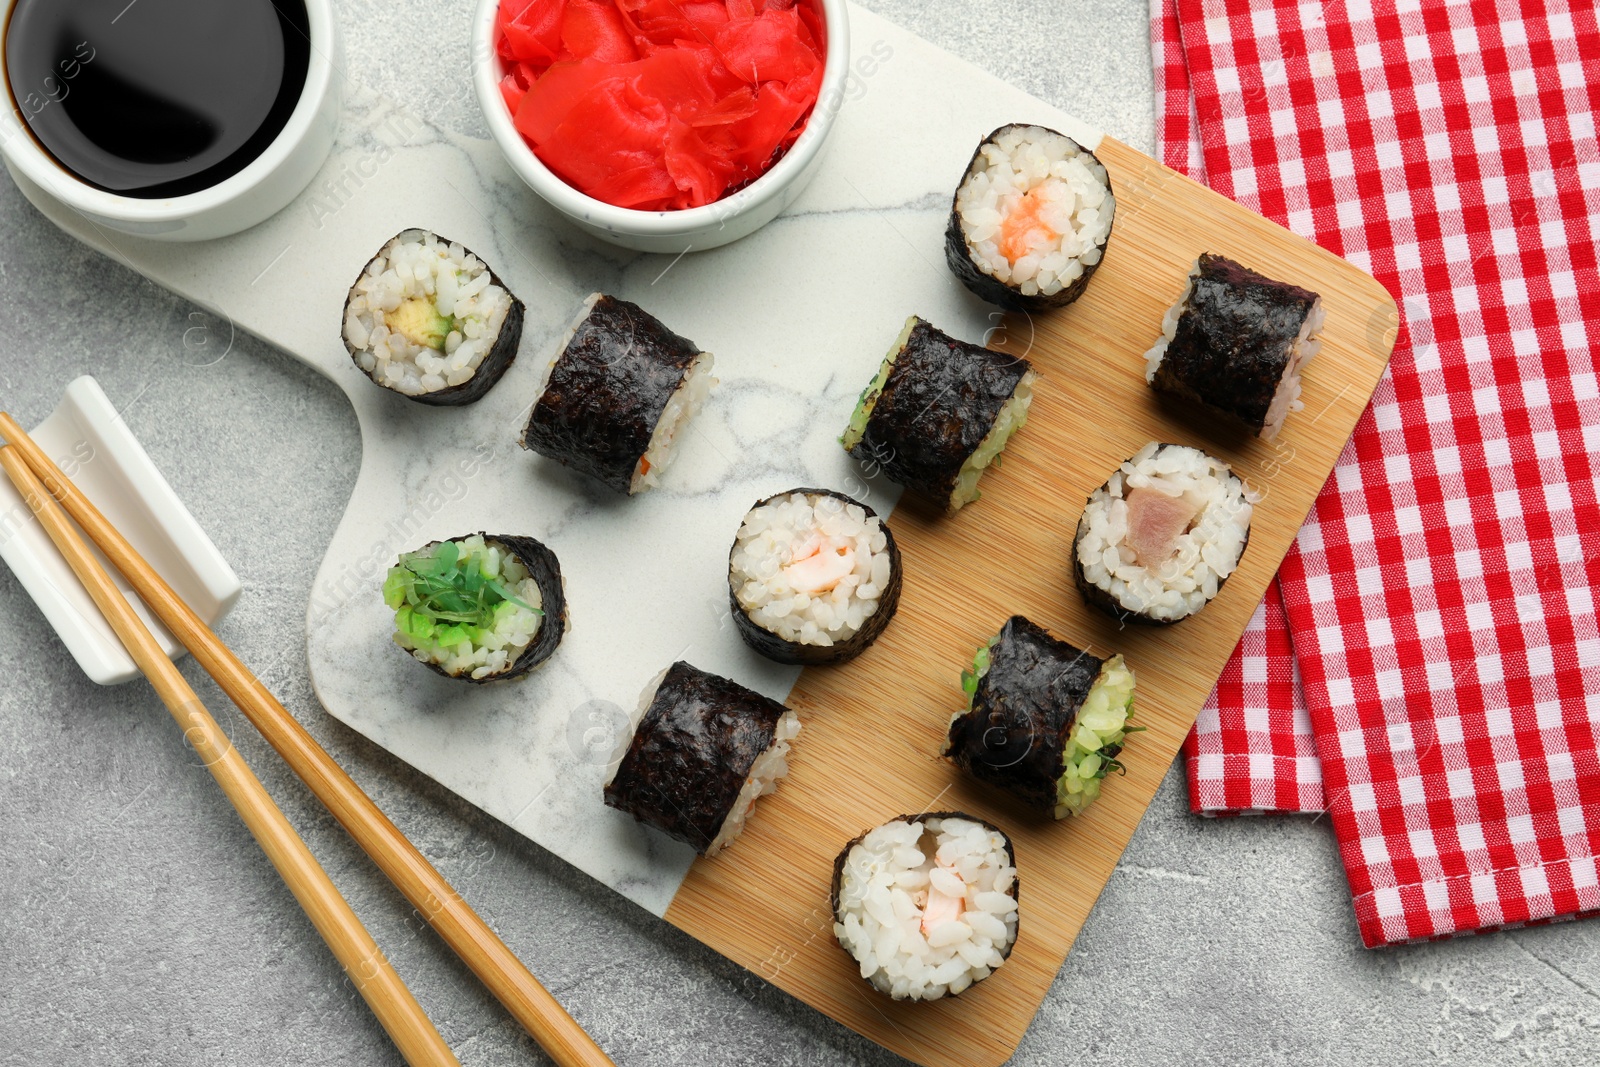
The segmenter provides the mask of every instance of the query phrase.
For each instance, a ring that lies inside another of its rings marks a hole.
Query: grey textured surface
[[[246,594],[222,634],[622,1064],[884,1064],[900,1062],[579,875],[327,718],[305,681],[303,619],[312,574],[354,484],[360,441],[344,399],[314,374],[62,236],[0,181],[0,332],[7,340],[0,403],[28,425],[46,414],[72,376],[93,373],[245,581]],[[97,688],[82,678],[9,572],[0,571],[0,603],[11,638],[0,648],[0,981],[0,1061],[9,1064],[395,1064],[401,1061],[147,687]],[[1323,822],[1300,818],[1206,821],[1187,814],[1181,770],[1173,769],[1014,1061],[1038,1066],[1086,1056],[1098,1064],[1595,1063],[1600,1047],[1600,924],[1571,924],[1378,953],[1361,950],[1332,836]],[[869,6],[1138,147],[1149,148],[1152,106],[1141,0],[870,0]],[[185,669],[467,1065],[545,1062],[541,1055],[197,670]],[[464,77],[470,0],[393,5],[343,0],[349,72],[444,124],[482,133]]]

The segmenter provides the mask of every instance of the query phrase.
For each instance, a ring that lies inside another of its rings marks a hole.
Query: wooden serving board
[[[229,240],[180,247],[114,235],[22,186],[62,229],[215,313],[205,335],[224,343],[232,327],[259,335],[320,371],[347,392],[364,444],[356,490],[318,572],[307,621],[310,679],[328,712],[578,868],[850,1027],[929,1067],[974,1067],[1006,1060],[1020,1039],[1381,375],[1398,318],[1387,293],[1359,270],[861,8],[850,8],[854,81],[818,176],[786,214],[743,242],[677,259],[624,253],[574,235],[516,180],[491,144],[442,131],[383,97],[348,86],[338,150],[299,201],[263,225]],[[951,190],[979,138],[1006,121],[1042,122],[1093,146],[1111,174],[1119,205],[1109,251],[1082,301],[1047,317],[1006,319],[994,343],[1028,358],[1041,375],[1028,423],[983,481],[983,500],[948,518],[854,468],[834,439],[906,315],[918,312],[952,334],[974,340],[999,321],[944,269],[941,242]],[[966,810],[999,823],[1014,837],[1023,887],[1020,941],[1007,965],[958,999],[898,1005],[871,991],[833,942],[826,896],[833,857],[846,840],[891,816],[936,808]],[[1077,644],[1124,653],[1138,675],[1137,722],[1126,765],[1085,818],[1048,825],[963,778],[937,756],[943,727],[963,700],[958,680],[974,649],[1018,612]],[[585,295],[596,288],[636,301],[715,354],[718,385],[659,489],[624,500],[514,446],[546,352]],[[802,484],[859,492],[888,519],[905,556],[900,613],[876,646],[847,666],[801,673],[760,660],[726,625],[726,555],[740,518],[754,500]],[[1125,629],[1084,609],[1072,584],[1067,553],[1084,499],[1122,461],[1152,439],[1193,444],[1223,456],[1262,494],[1242,567],[1202,615],[1163,630]],[[783,699],[803,716],[789,778],[761,803],[736,846],[709,863],[599,802],[615,731],[648,678],[679,657]],[[528,307],[520,359],[486,398],[465,409],[427,409],[374,387],[352,366],[338,336],[348,284],[388,237],[408,226],[433,228],[483,255]],[[1158,401],[1142,381],[1143,358],[1194,257],[1208,249],[1322,293],[1328,316],[1323,348],[1306,376],[1305,403],[1274,446],[1242,438]],[[386,645],[393,623],[378,594],[384,569],[400,550],[477,529],[539,537],[560,556],[573,624],[552,662],[527,680],[501,686],[462,686],[431,675]]]
[[[697,860],[666,913],[668,920],[871,1039],[929,1067],[978,1067],[1005,1062],[1016,1048],[1387,366],[1397,320],[1392,300],[1370,275],[1107,137],[1096,153],[1110,172],[1118,202],[1113,241],[1084,298],[1057,313],[1008,317],[993,346],[1029,359],[1041,376],[1027,423],[982,483],[982,500],[950,517],[921,501],[902,500],[891,518],[906,575],[898,615],[874,647],[843,667],[805,670],[788,701],[806,724],[791,756],[791,774],[738,841],[739,863]],[[960,996],[928,1004],[892,1002],[869,987],[834,941],[826,897],[839,844],[897,814],[956,809],[989,819],[1012,835],[1021,888],[1019,941],[1005,966]],[[1122,756],[1127,776],[1110,779],[1085,817],[1045,820],[937,759],[950,714],[964,705],[959,672],[1011,614],[1021,614],[1098,655],[1122,652],[1136,675],[1135,722],[1148,730],[1132,735]],[[1072,581],[1070,548],[1084,500],[1123,461],[1151,440],[1195,445],[1223,458],[1261,495],[1241,566],[1202,614],[1170,627],[1126,626],[1085,606]],[[1304,404],[1270,445],[1168,405],[1145,384],[1143,356],[1195,257],[1209,250],[1319,291],[1328,314],[1323,347],[1305,378]]]

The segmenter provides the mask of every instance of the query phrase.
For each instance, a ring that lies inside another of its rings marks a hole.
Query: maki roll
[[[1078,526],[1072,550],[1076,582],[1087,603],[1130,623],[1171,624],[1196,613],[1212,600],[1238,565],[1246,547],[1255,496],[1224,462],[1189,446],[1150,443],[1125,463],[1088,500]]]
[[[402,554],[388,572],[383,588],[384,601],[395,613],[394,642],[423,664],[443,676],[480,683],[524,676],[551,657],[568,626],[563,580],[555,554],[539,541],[526,537],[479,533],[452,540],[433,542],[415,551]]]
[[[955,193],[945,241],[948,266],[969,290],[982,299],[1012,310],[1035,312],[1065,306],[1081,296],[1102,258],[1111,232],[1116,205],[1106,170],[1093,153],[1068,136],[1040,126],[1013,124],[996,129],[977,147]]]
[[[518,352],[525,305],[514,297],[483,261],[459,244],[422,229],[407,229],[385,244],[359,275],[345,302],[343,338],[354,363],[375,383],[424,404],[463,405],[480,399],[508,369]]]
[[[871,508],[829,490],[797,489],[758,501],[745,516],[729,556],[729,601],[739,634],[752,649],[781,663],[812,665],[841,663],[861,653],[881,634],[896,611],[901,587],[901,560],[892,533]]]
[[[632,735],[623,757],[604,786],[604,803],[693,847],[701,855],[714,856],[739,836],[757,798],[776,789],[777,781],[786,775],[789,744],[801,729],[797,716],[782,705],[734,682],[678,661],[659,674],[643,691]]]
[[[952,716],[943,753],[978,779],[1013,792],[1034,809],[1057,819],[1082,813],[1096,799],[1107,773],[1123,769],[1117,760],[1128,732],[1134,697],[1134,676],[1119,654],[1103,660],[1058,639],[1022,616],[1014,616],[975,656],[971,672],[963,671],[962,682],[969,699],[967,709]]]
[[[891,479],[933,497],[951,512],[979,498],[978,483],[985,469],[999,457],[1012,435],[1025,424],[1036,374],[1026,360],[952,338],[917,316],[911,316],[863,393],[840,441],[847,453],[860,462],[880,467]]]
[[[843,849],[835,861],[831,898],[836,940],[858,965],[860,975],[878,990],[897,1000],[933,1000],[960,993],[991,974],[1008,959],[1018,934],[1018,882],[1013,849],[1008,837],[993,825],[960,812],[900,816],[856,838]]]
[[[1185,291],[1163,317],[1163,335],[1146,354],[1146,380],[1157,390],[1197,402],[1234,418],[1267,441],[1275,437],[1290,411],[1300,410],[1300,372],[1320,348],[1319,334],[1325,318],[1318,294],[1288,283],[1273,280],[1224,257],[1205,252],[1191,269]]]
[[[587,302],[552,358],[521,439],[522,446],[596,478],[618,492],[633,494],[655,486],[672,457],[675,438],[704,402],[716,380],[710,375],[714,358],[631,302],[596,293]]]

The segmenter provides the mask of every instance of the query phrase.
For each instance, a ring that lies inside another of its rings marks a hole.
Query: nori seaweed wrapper
[[[667,670],[636,730],[611,782],[604,787],[605,803],[689,845],[702,855],[716,838],[756,759],[771,747],[785,706],[734,682],[678,661]]]
[[[1017,287],[1002,281],[981,269],[973,259],[962,228],[954,194],[945,236],[946,264],[968,290],[981,299],[1006,309],[1025,312],[1041,312],[1068,305],[1082,296],[1092,275],[1104,261],[1104,250],[1110,246],[1111,230],[1101,246],[1102,255],[1095,263],[1084,265],[1082,272],[1074,282],[1053,294],[1026,295]],[[975,149],[957,187],[957,193],[969,180],[985,146],[1013,128],[1031,127],[1066,136],[1048,128],[1026,123],[1013,123],[998,128],[983,139]],[[1072,138],[1068,137],[1084,153],[1104,168],[1095,154]],[[1107,171],[1106,186],[1111,191],[1110,177]],[[1113,220],[1116,202],[1113,196]]]
[[[734,549],[730,549],[729,603],[736,630],[748,646],[765,657],[780,663],[811,666],[839,664],[859,655],[876,640],[887,627],[897,609],[902,585],[901,556],[893,535],[886,522],[880,522],[886,541],[885,550],[890,560],[890,579],[880,595],[876,612],[865,620],[860,630],[848,639],[829,646],[813,645],[787,641],[753,621],[746,613],[733,586],[731,559]],[[756,502],[750,510],[755,510],[779,498],[797,494],[834,497],[846,503],[860,506],[868,518],[878,517],[871,507],[830,490],[811,488],[798,488],[775,494]]]
[[[519,349],[525,312],[525,306],[481,257],[476,257],[485,264],[491,283],[506,291],[511,303],[494,344],[467,381],[429,393],[413,395],[390,390],[413,401],[430,406],[461,406],[480,400],[496,384],[514,362]],[[389,388],[359,365],[360,352],[346,340],[345,346],[357,368],[373,382],[383,388]],[[407,228],[380,246],[380,252],[391,243],[415,228]],[[351,293],[367,271],[365,264],[351,287]],[[437,234],[432,234],[441,242],[448,244],[457,243]],[[475,254],[461,246],[468,255]]]
[[[984,782],[1007,789],[1044,814],[1054,815],[1057,798],[1057,783],[1063,772],[1063,759],[1079,710],[1096,682],[1105,661],[1056,638],[1020,615],[1007,620],[990,650],[990,667],[978,683],[968,711],[954,719],[949,727],[947,753],[953,761]]]
[[[963,465],[986,437],[1023,376],[1032,368],[1027,360],[952,338],[919,317],[894,361],[881,393],[873,404],[861,439],[848,453],[859,462],[875,464],[893,481],[935,497],[946,509]]]
[[[915,823],[933,819],[957,818],[978,824],[999,835],[1004,842],[1009,866],[1017,868],[1014,845],[1009,835],[992,823],[967,813],[956,811],[939,811],[919,814],[908,814],[886,819],[880,826],[895,822]],[[839,910],[842,875],[850,850],[862,841],[875,826],[855,836],[840,850],[835,859],[830,887],[830,905],[835,921],[842,923],[844,919]],[[1021,875],[1019,869],[1007,893],[1020,904],[1020,889]],[[1017,934],[1001,954],[1003,959],[1008,959],[1020,937],[1021,932],[1019,919]]]
[[[475,679],[471,674],[451,674],[440,664],[417,661],[443,677],[479,684],[509,680],[525,676],[548,660],[559,645],[569,626],[563,579],[557,557],[547,546],[534,538],[514,535],[491,535],[480,532],[486,543],[499,547],[513,556],[527,569],[540,590],[542,622],[533,639],[511,663],[506,670]],[[447,540],[460,541],[472,534],[464,534]],[[434,541],[422,547],[427,549],[442,542]]]
[[[1123,606],[1107,591],[1091,583],[1085,578],[1082,565],[1077,553],[1077,542],[1075,537],[1073,548],[1074,576],[1075,583],[1086,604],[1124,623],[1149,626],[1170,626],[1192,617],[1192,614],[1175,619],[1157,617],[1133,611]],[[1219,592],[1226,579],[1218,580]]]
[[[1271,279],[1222,256],[1204,252],[1198,259],[1199,272],[1191,278],[1191,288],[1175,332],[1150,383],[1157,390],[1191,400],[1234,417],[1256,432],[1263,428],[1271,403],[1291,361],[1294,345],[1319,295],[1297,286]]]
[[[546,388],[536,402],[521,439],[522,446],[592,476],[621,493],[630,492],[634,475],[666,406],[701,351],[693,342],[674,333],[637,305],[611,296],[601,296],[578,326],[552,368]]]

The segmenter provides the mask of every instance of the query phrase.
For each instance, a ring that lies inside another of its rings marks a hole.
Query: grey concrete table
[[[621,1064],[885,1064],[901,1062],[596,885],[328,718],[305,677],[303,621],[312,575],[355,482],[360,442],[343,396],[309,371],[64,237],[0,181],[0,404],[31,425],[49,411],[72,376],[93,373],[244,580],[247,592],[221,633]],[[0,990],[0,1062],[7,1064],[399,1064],[399,1058],[151,692],[141,683],[103,690],[81,676],[9,571],[0,571]],[[1333,838],[1325,822],[1301,817],[1209,821],[1188,815],[1181,768],[1172,770],[1016,1056],[1018,1065],[1254,1064],[1593,1063],[1600,1061],[1600,923],[1572,924],[1376,953],[1361,948]],[[867,0],[870,7],[1139,148],[1151,147],[1152,112],[1145,0]],[[184,668],[467,1065],[538,1063],[545,1059],[201,673]],[[484,135],[466,78],[469,0],[341,1],[350,73],[448,126]]]

